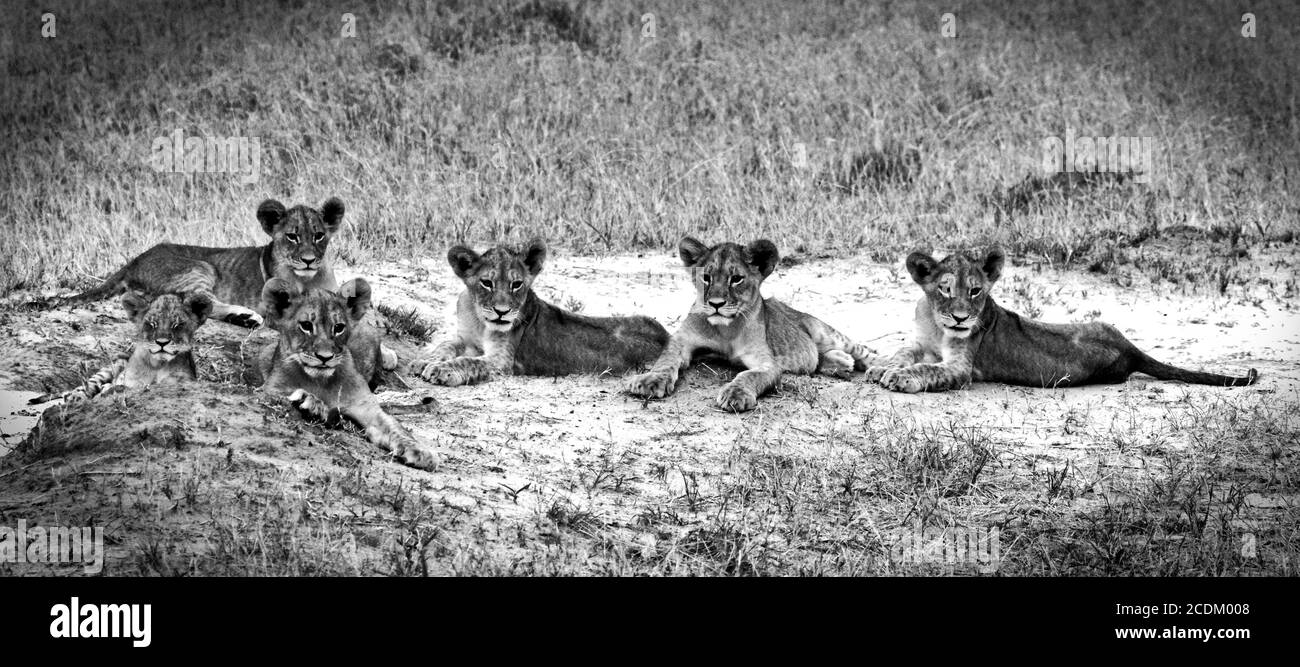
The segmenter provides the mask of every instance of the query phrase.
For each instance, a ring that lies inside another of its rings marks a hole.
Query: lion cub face
[[[297,286],[279,278],[273,278],[264,285],[262,296],[262,309],[268,316],[268,322],[280,335],[279,348],[284,358],[300,367],[308,377],[321,380],[330,378],[343,363],[349,359],[348,342],[353,329],[366,313],[370,305],[371,289],[365,279],[355,279],[342,285],[338,293],[318,288],[309,288],[304,292]]]
[[[1005,258],[1002,249],[994,247],[981,259],[964,252],[953,253],[940,262],[923,253],[915,252],[907,257],[906,266],[913,279],[922,287],[932,311],[933,319],[944,331],[945,335],[960,338],[967,337],[980,328],[990,288],[1000,277]]]
[[[146,353],[148,362],[155,367],[169,362],[177,356],[191,351],[195,332],[212,311],[213,303],[207,294],[193,294],[184,298],[174,294],[164,294],[152,299],[142,291],[132,290],[123,294],[122,303],[129,316],[136,325],[135,348]]]
[[[258,206],[257,216],[265,232],[272,237],[272,252],[275,264],[289,267],[297,277],[306,280],[313,279],[324,264],[329,241],[341,224],[344,212],[344,204],[337,198],[331,198],[322,205],[321,211],[302,205],[287,210],[279,201],[268,199]]]
[[[725,326],[752,311],[761,299],[760,287],[763,280],[774,271],[779,258],[776,246],[768,240],[757,240],[744,247],[734,243],[722,243],[709,248],[694,238],[684,237],[679,244],[679,255],[690,273],[697,291],[697,298],[692,307],[692,312],[704,315],[713,326]]]
[[[455,246],[448,251],[448,261],[454,272],[464,283],[475,304],[475,313],[488,330],[508,331],[518,322],[523,308],[531,294],[531,284],[542,269],[547,255],[547,247],[541,239],[533,239],[521,248],[499,246],[480,255],[465,246]]]

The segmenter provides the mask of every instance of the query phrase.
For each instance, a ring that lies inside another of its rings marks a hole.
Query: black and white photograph
[[[221,578],[235,591],[360,578],[428,600],[499,588],[501,579],[721,578],[845,579],[846,591],[935,591],[976,579],[982,597],[1077,581],[1186,581],[1185,596],[1111,596],[1089,613],[1114,643],[1247,644],[1283,611],[1246,596],[1198,595],[1195,581],[1289,580],[1300,574],[1300,11],[1296,0],[736,0],[194,0],[5,0],[0,38],[0,593],[26,579],[65,589],[30,613],[43,636],[148,650],[149,621],[180,613],[88,591],[182,591]],[[445,580],[395,588],[384,581],[407,577]]]

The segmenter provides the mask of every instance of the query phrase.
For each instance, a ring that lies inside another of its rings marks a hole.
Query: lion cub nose
[[[305,265],[309,267],[315,262],[317,258],[313,255],[302,255],[301,260]]]
[[[155,339],[156,345],[160,348],[166,347],[169,343],[171,339],[163,338]]]
[[[954,322],[959,324],[963,322],[969,318],[969,314],[962,314],[952,313],[952,318]]]
[[[323,362],[327,362],[331,360],[335,356],[332,352],[319,351],[315,353],[316,357]]]
[[[502,317],[510,312],[511,308],[509,307],[501,308],[503,307],[494,306],[493,308],[496,313],[498,317]]]
[[[725,299],[709,299],[708,304],[715,309],[719,309],[725,305],[726,303]]]

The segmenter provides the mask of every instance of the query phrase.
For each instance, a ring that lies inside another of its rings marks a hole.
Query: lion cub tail
[[[1160,362],[1143,353],[1140,365],[1136,370],[1163,380],[1175,380],[1189,383],[1219,386],[1246,386],[1254,384],[1260,376],[1256,369],[1249,369],[1245,376],[1232,376],[1207,372],[1187,370]]]
[[[81,304],[100,300],[114,296],[122,292],[125,286],[127,275],[132,265],[128,264],[105,280],[99,285],[78,294],[55,299],[53,304],[59,306]]]

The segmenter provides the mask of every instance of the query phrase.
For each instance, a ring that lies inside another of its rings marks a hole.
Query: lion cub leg
[[[159,266],[165,270],[175,271],[159,287],[159,292],[172,292],[185,294],[198,293],[205,294],[212,302],[212,310],[210,318],[247,328],[259,328],[263,322],[262,316],[250,308],[226,303],[216,298],[213,291],[217,281],[216,269],[206,262],[192,260],[174,260],[164,260]],[[181,267],[176,264],[177,261],[184,261],[187,266]]]
[[[942,360],[938,363],[919,363],[901,367],[892,368],[884,372],[880,379],[880,384],[889,390],[911,393],[926,391],[942,391],[961,388],[971,384],[973,373],[973,364],[970,351],[963,342],[950,342],[942,350]]]
[[[780,367],[769,352],[742,354],[738,359],[748,370],[740,373],[722,389],[717,399],[717,404],[721,409],[732,412],[744,412],[752,410],[757,406],[757,398],[772,389],[780,379],[782,372]]]
[[[438,365],[456,358],[460,356],[467,350],[468,346],[461,337],[457,336],[443,341],[432,347],[430,351],[422,355],[410,364],[410,371],[426,380],[431,381],[433,369]]]
[[[902,349],[890,356],[876,356],[869,359],[865,375],[867,380],[873,382],[879,382],[887,372],[916,364],[924,359],[924,350],[918,344]]]
[[[808,328],[819,355],[817,372],[841,378],[846,377],[854,370],[865,371],[872,360],[876,358],[873,350],[857,343],[823,322],[809,316]]]
[[[364,428],[369,441],[389,452],[402,463],[413,467],[428,470],[434,470],[441,461],[441,457],[431,449],[419,443],[412,434],[393,417],[384,411],[373,395],[359,396],[344,408],[344,414]]]
[[[630,394],[647,398],[664,398],[672,394],[675,389],[681,370],[689,365],[695,351],[701,347],[699,339],[688,331],[682,331],[670,338],[669,343],[648,372],[632,376],[625,382],[625,390]]]
[[[61,396],[65,402],[73,402],[92,398],[105,392],[120,380],[129,362],[129,357],[124,355],[117,358],[111,363],[97,372],[85,381],[82,386],[64,392]]]
[[[459,386],[487,381],[495,376],[512,374],[514,361],[514,345],[508,334],[489,334],[484,343],[484,355],[479,357],[461,356],[448,361],[424,367],[421,376],[433,383],[449,386]]]

